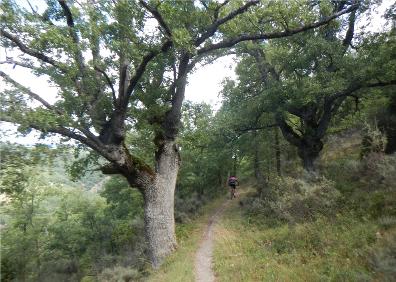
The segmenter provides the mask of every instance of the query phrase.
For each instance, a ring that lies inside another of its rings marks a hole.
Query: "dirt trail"
[[[211,282],[215,281],[215,277],[212,268],[212,260],[213,244],[214,236],[213,231],[216,224],[223,214],[223,213],[226,208],[232,201],[226,200],[216,211],[211,217],[206,228],[206,229],[198,250],[197,250],[195,258],[195,276],[197,282]]]

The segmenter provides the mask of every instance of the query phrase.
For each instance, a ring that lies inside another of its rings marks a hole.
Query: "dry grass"
[[[320,157],[320,162],[325,163],[339,159],[346,157],[344,156],[353,157],[358,157],[360,152],[361,145],[362,139],[360,131],[353,131],[348,134],[340,135],[335,134],[328,137],[327,141],[325,142],[323,150]]]
[[[287,225],[281,225],[277,227],[269,228],[255,224],[249,224],[240,207],[235,205],[226,212],[221,223],[217,226],[214,257],[214,270],[218,281],[224,281],[229,282],[238,281],[367,281],[371,276],[365,260],[369,250],[369,244],[375,241],[376,226],[369,222],[360,222],[354,219],[341,217],[331,222],[324,218],[311,223],[299,224],[292,227]]]

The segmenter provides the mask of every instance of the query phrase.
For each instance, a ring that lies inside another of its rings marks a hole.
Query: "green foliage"
[[[227,167],[226,161],[229,159],[227,148],[221,148],[222,142],[217,138],[219,137],[216,125],[213,119],[213,113],[211,108],[205,104],[195,104],[186,103],[183,120],[183,129],[180,140],[182,164],[180,171],[180,175],[177,187],[177,193],[181,198],[196,193],[201,197],[206,194],[216,194],[216,190],[222,183],[226,176],[225,168]]]
[[[258,198],[246,203],[249,210],[249,214],[254,214],[260,216],[265,216],[274,220],[274,222],[287,222],[291,224],[298,222],[305,222],[313,220],[321,216],[335,216],[337,209],[337,204],[341,195],[334,187],[334,183],[326,178],[311,180],[296,179],[289,177],[275,178],[268,183],[268,187],[269,191],[265,191],[262,199]]]
[[[393,254],[395,253],[396,249],[396,231],[395,229],[382,235],[379,231],[377,234],[378,242],[372,247],[369,259],[370,265],[375,274],[376,278],[382,281],[392,281],[396,274],[395,270],[396,264],[396,260]]]
[[[84,192],[85,189],[98,185],[99,180],[90,184],[93,179],[85,182],[86,187],[79,186],[86,178],[82,179],[72,187],[67,186],[68,181],[62,181],[65,176],[65,170],[60,164],[63,152],[43,146],[30,148],[8,144],[2,144],[2,180],[1,185],[3,194],[1,232],[2,241],[1,248],[2,280],[55,281],[78,280],[84,275],[91,274],[95,276],[104,269],[112,265],[127,263],[137,269],[142,265],[144,255],[142,211],[142,196],[130,188],[119,177],[108,182],[102,192],[105,198],[95,194],[95,189],[89,192]]]
[[[330,138],[325,157],[320,168],[327,178],[314,179],[311,174],[303,178],[285,177],[269,181],[270,185],[266,188],[268,193],[263,195],[261,199],[256,197],[241,201],[242,208],[235,207],[229,210],[221,227],[216,230],[218,236],[215,253],[215,270],[220,281],[280,281],[324,281],[393,281],[395,263],[393,255],[395,242],[395,170],[395,156],[388,156],[378,153],[372,153],[363,159],[359,159],[359,145],[361,138],[355,131],[351,130]]]
[[[238,174],[240,179],[256,176],[261,197],[242,202],[248,211],[240,214],[235,206],[228,224],[215,266],[220,278],[226,280],[302,281],[387,279],[393,275],[395,196],[395,158],[370,153],[362,161],[329,159],[322,166],[327,178],[301,179],[301,171],[295,168],[296,151],[277,137],[277,129],[263,132],[258,130],[272,128],[279,113],[297,136],[313,135],[324,110],[320,108],[328,99],[350,87],[391,80],[396,72],[394,30],[377,34],[361,34],[352,41],[353,48],[345,47],[342,39],[348,28],[349,20],[339,19],[321,28],[273,42],[248,43],[238,46],[237,81],[224,81],[222,108],[216,113],[206,104],[184,103],[179,141],[182,164],[176,188],[175,216],[178,223],[177,236],[187,243],[191,232],[198,232],[188,224],[206,202],[225,192],[222,188],[229,173]],[[126,81],[141,70],[143,74],[133,86],[121,124],[125,126],[125,145],[140,167],[155,165],[156,140],[164,134],[164,119],[178,102],[176,95],[183,74],[177,68],[185,54],[195,63],[205,59],[208,63],[228,50],[216,52],[205,58],[197,53],[198,48],[240,35],[293,29],[333,13],[341,2],[333,1],[300,2],[296,1],[264,1],[223,25],[198,47],[193,42],[208,31],[206,27],[242,6],[245,1],[235,0],[221,4],[216,1],[152,1],[144,2],[161,14],[162,26],[152,26],[150,17],[154,15],[136,1],[67,2],[74,20],[73,27],[66,25],[65,14],[56,0],[47,1],[44,13],[21,7],[17,1],[5,0],[0,3],[2,27],[24,41],[26,48],[41,52],[58,62],[46,64],[25,56],[21,62],[38,76],[47,75],[51,84],[58,87],[58,101],[52,106],[32,107],[30,90],[11,81],[0,97],[2,116],[20,125],[19,131],[26,133],[33,127],[40,128],[44,135],[64,128],[75,134],[84,134],[97,145],[102,142],[85,134],[86,129],[100,134],[120,109],[115,106],[122,98],[114,100],[121,77],[117,77],[126,62]],[[143,196],[122,178],[114,177],[104,183],[97,174],[83,175],[103,162],[98,155],[78,148],[73,159],[69,149],[62,153],[68,164],[68,171],[77,183],[59,177],[65,173],[60,157],[47,159],[54,151],[44,147],[28,149],[20,146],[1,145],[0,189],[7,200],[2,208],[2,274],[5,280],[56,281],[71,280],[94,281],[132,281],[142,278],[141,271],[145,266],[145,244],[143,236]],[[362,116],[371,120],[382,106],[389,106],[388,116],[393,95],[385,91],[364,90],[356,93],[356,102],[363,96],[375,95],[376,101],[365,99]],[[353,101],[345,100],[333,110],[333,132],[360,123],[350,114],[356,107]],[[368,131],[375,151],[383,151],[384,143],[379,127]],[[188,249],[189,259],[180,263],[191,276],[192,249]],[[282,178],[274,177],[278,161],[282,161],[282,172],[291,174]],[[359,16],[376,1],[365,1],[357,12]],[[312,120],[304,119],[310,109],[315,109]],[[151,55],[153,59],[146,66],[140,63]],[[0,44],[7,48],[12,47],[5,38]],[[171,42],[169,50],[162,44]],[[275,155],[282,148],[282,156]]]
[[[367,259],[376,241],[376,235],[377,227],[375,223],[370,221],[364,221],[350,214],[338,215],[334,217],[326,217],[320,216],[313,221],[297,223],[293,225],[279,223],[273,226],[272,215],[266,216],[258,213],[257,217],[261,217],[260,221],[246,216],[245,210],[234,205],[226,214],[216,231],[216,239],[214,257],[214,268],[218,281],[357,281],[368,281],[375,278]]]
[[[53,163],[54,159],[58,152],[49,148],[45,145],[41,145],[39,144],[30,149],[23,146],[7,143],[0,143],[0,193],[8,195],[7,197],[17,198],[22,195],[29,179],[35,172],[40,165],[50,165]]]
[[[292,145],[298,147],[300,157],[304,159],[304,152],[317,150],[322,147],[321,142],[327,131],[339,127],[342,122],[348,126],[360,119],[354,114],[362,97],[376,96],[376,100],[384,98],[388,90],[376,90],[369,85],[382,84],[393,85],[395,75],[394,38],[392,30],[375,34],[351,32],[352,22],[357,26],[363,14],[369,14],[369,8],[376,5],[375,1],[369,1],[361,5],[354,15],[349,15],[348,21],[337,20],[326,26],[291,37],[263,43],[245,43],[238,48],[239,61],[236,71],[238,76],[236,81],[226,81],[222,93],[225,100],[223,110],[229,122],[229,127],[241,134],[258,129],[264,130],[274,124],[281,128],[284,138]],[[312,11],[302,11],[304,6],[294,7],[294,2],[275,2],[268,4],[275,20],[282,26],[293,25],[293,13],[301,13],[310,18]],[[312,10],[319,11],[322,16],[327,15],[337,9],[338,2],[320,1],[317,7],[312,2]],[[358,48],[349,48],[347,33],[353,36],[352,44]],[[354,89],[351,93],[342,93]],[[391,123],[386,126],[392,129]]]
[[[118,266],[111,269],[106,269],[99,275],[98,280],[98,281],[109,282],[114,282],[125,281],[123,282],[135,281],[140,278],[141,278],[141,274],[135,269],[134,269]]]
[[[134,189],[129,186],[125,179],[120,176],[114,177],[107,181],[103,189],[100,193],[101,196],[104,197],[109,205],[108,212],[112,214],[116,218],[125,220],[137,217],[137,216],[142,217],[143,213],[143,199],[141,193]]]

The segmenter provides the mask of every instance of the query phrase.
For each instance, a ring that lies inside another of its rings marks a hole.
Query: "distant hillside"
[[[67,166],[72,164],[76,159],[73,152],[73,148],[60,150],[56,148],[44,147],[39,149],[33,146],[24,146],[17,144],[6,143],[0,142],[0,150],[3,158],[5,154],[12,154],[13,150],[18,152],[25,151],[21,154],[29,155],[30,160],[39,156],[41,160],[37,166],[41,169],[35,171],[47,182],[53,184],[71,188],[79,188],[88,191],[92,189],[96,192],[104,185],[106,177],[99,171],[89,169],[80,179],[73,180],[67,169]],[[8,157],[12,159],[12,156]]]

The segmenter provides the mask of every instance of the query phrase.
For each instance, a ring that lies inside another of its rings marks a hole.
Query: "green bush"
[[[360,160],[348,159],[340,159],[329,163],[324,170],[326,177],[334,180],[335,186],[342,194],[343,210],[347,210],[352,211],[360,216],[369,216],[373,218],[380,218],[386,216],[396,216],[396,154],[392,155],[386,155],[374,152],[369,154]]]
[[[271,190],[270,197],[259,199],[252,199],[248,205],[249,213],[254,214],[260,214],[268,217],[272,217],[278,220],[285,221],[290,223],[303,222],[307,220],[313,220],[320,215],[326,216],[335,214],[337,204],[341,194],[334,186],[333,182],[325,178],[310,180],[297,179],[289,177],[275,179],[271,181],[269,186]]]
[[[208,201],[210,197],[200,196],[199,197],[198,193],[194,193],[190,195],[191,196],[181,198],[180,196],[176,194],[175,201],[175,221],[178,223],[187,223],[191,221],[199,212],[200,208]]]
[[[370,264],[379,282],[380,281],[395,281],[396,273],[396,228],[390,232],[382,234],[379,232],[377,233],[378,241],[373,247],[369,259]]]
[[[102,271],[102,272],[98,277],[98,281],[101,282],[128,282],[135,281],[140,278],[141,278],[141,275],[138,270],[131,268],[124,267],[120,266],[117,266],[113,268],[108,268]]]

